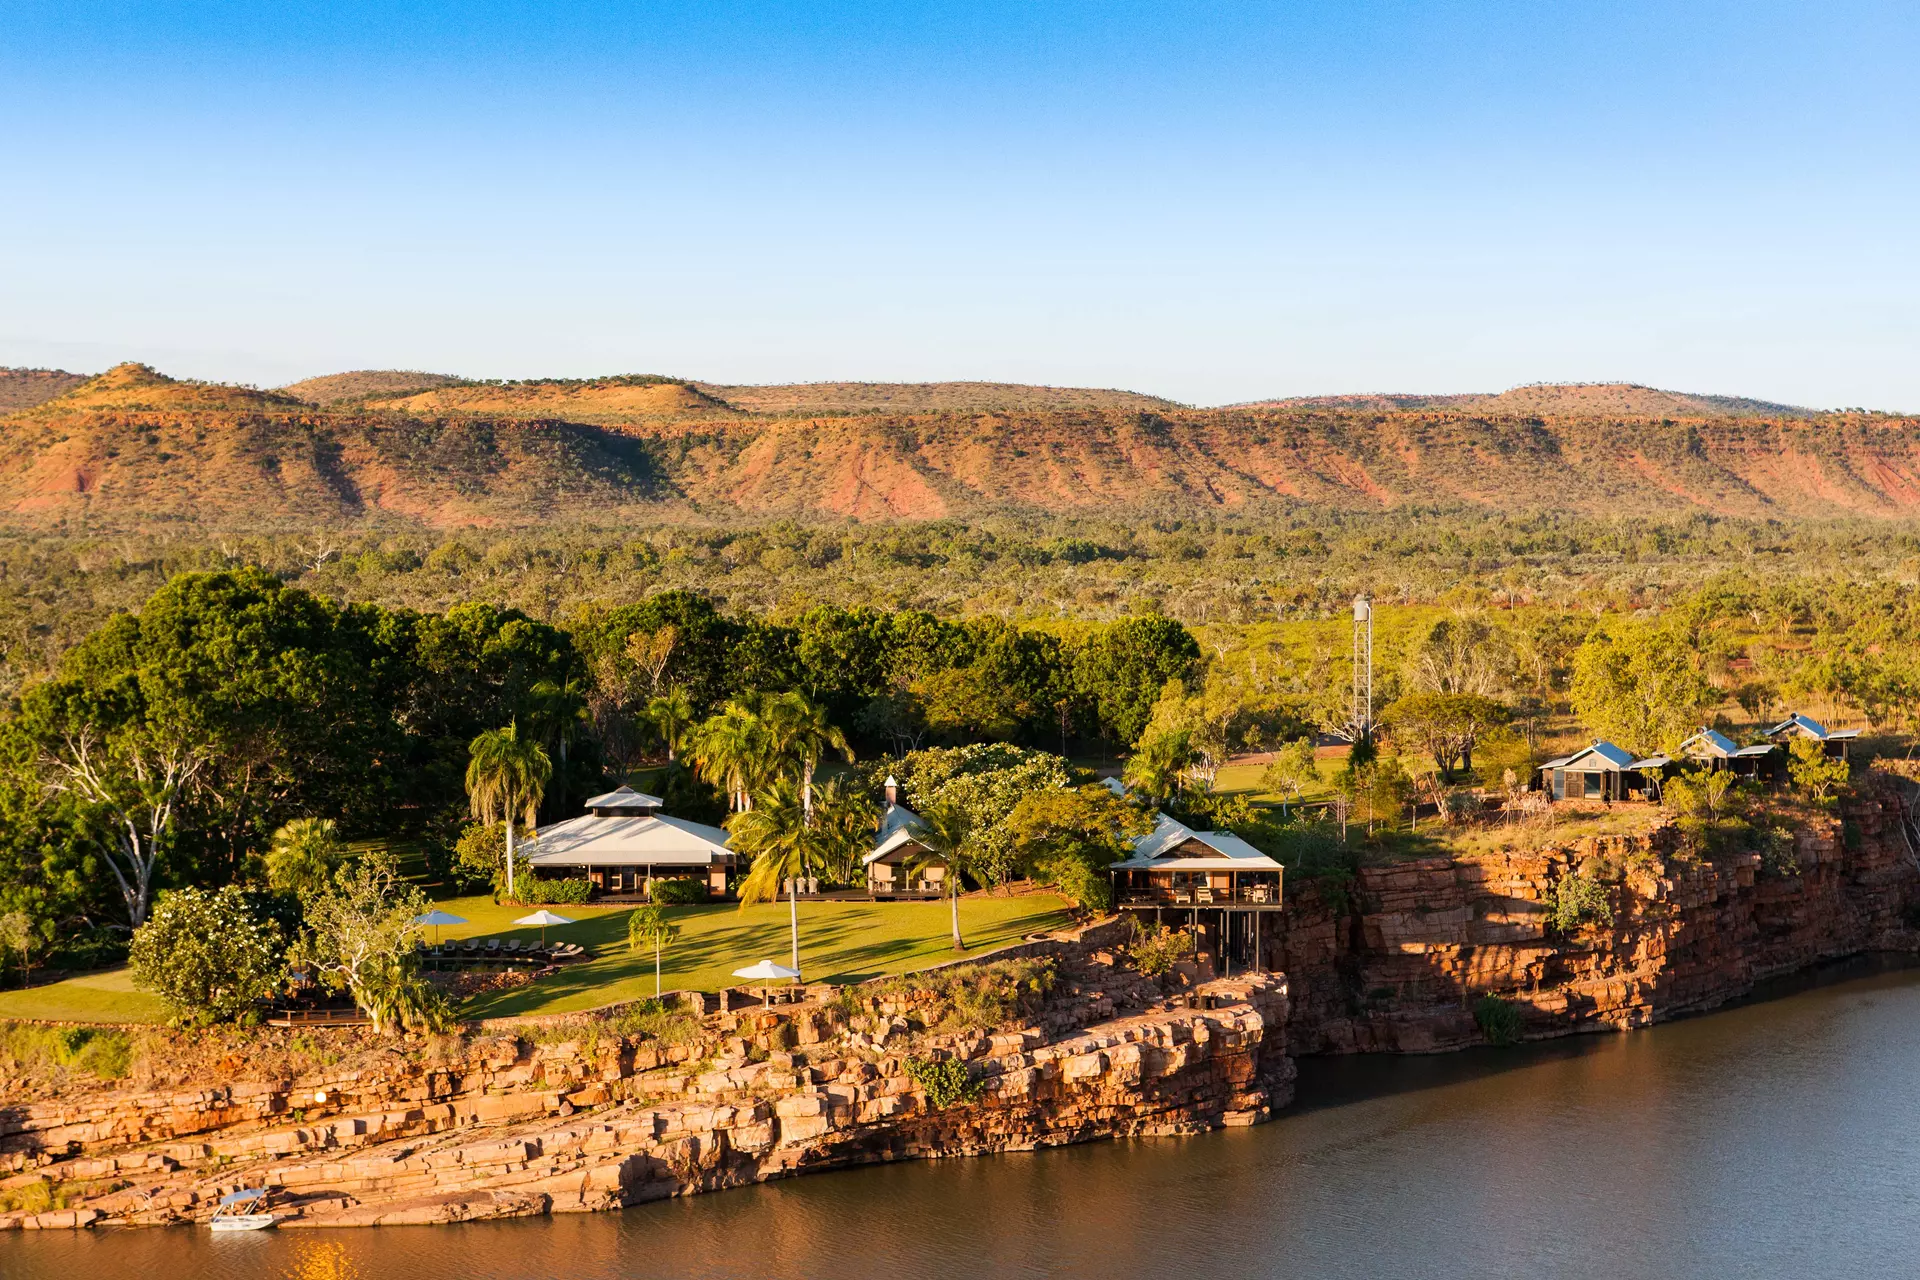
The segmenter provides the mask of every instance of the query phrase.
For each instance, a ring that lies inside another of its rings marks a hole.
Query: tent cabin
[[[736,864],[724,830],[663,814],[661,799],[623,787],[587,800],[585,815],[538,829],[533,851],[527,860],[542,878],[586,877],[592,884],[597,897],[644,897],[654,879],[689,878],[703,882],[711,896],[722,897],[727,893],[727,873]]]
[[[1822,723],[1804,714],[1796,713],[1765,731],[1767,737],[1784,747],[1794,739],[1804,737],[1821,743],[1829,757],[1847,758],[1850,743],[1860,735],[1860,729],[1831,731]]]
[[[898,802],[898,782],[890,775],[886,780],[886,806],[877,828],[874,847],[863,857],[868,889],[875,897],[918,896],[937,895],[945,890],[946,867],[938,864],[918,865],[928,854],[928,848],[916,838],[925,825],[917,814]]]
[[[1739,777],[1750,778],[1770,783],[1778,780],[1783,770],[1783,751],[1777,744],[1766,743],[1742,747],[1717,731],[1703,727],[1701,731],[1681,744],[1673,754],[1680,760],[1709,770],[1730,772]]]
[[[1539,768],[1540,789],[1546,791],[1554,800],[1595,799],[1609,802],[1633,798],[1635,794],[1645,792],[1646,778],[1635,769],[1636,760],[1633,754],[1608,741],[1596,741],[1586,748],[1567,756],[1545,762]]]

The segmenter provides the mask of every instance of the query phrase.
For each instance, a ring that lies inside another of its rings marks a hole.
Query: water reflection
[[[1585,1037],[1535,1049],[1410,1059],[1317,1060],[1303,1064],[1300,1107],[1260,1129],[971,1160],[874,1167],[604,1215],[447,1227],[213,1237],[203,1231],[37,1234],[0,1241],[0,1277],[40,1280],[109,1276],[363,1278],[462,1277],[468,1280],[761,1275],[889,1280],[920,1276],[1281,1277],[1848,1277],[1909,1275],[1920,1232],[1920,1107],[1910,1081],[1920,1050],[1920,972],[1860,976],[1724,1013],[1623,1036]]]

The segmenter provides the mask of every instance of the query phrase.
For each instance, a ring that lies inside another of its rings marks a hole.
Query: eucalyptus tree
[[[653,949],[656,972],[656,1000],[661,994],[661,959],[663,950],[679,937],[681,927],[668,918],[664,909],[657,905],[647,905],[635,909],[628,918],[628,941],[630,950]]]

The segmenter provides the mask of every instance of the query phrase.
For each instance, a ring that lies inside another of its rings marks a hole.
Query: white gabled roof
[[[880,819],[876,834],[876,840],[883,843],[899,831],[917,829],[924,825],[918,814],[903,805],[893,803],[887,805]]]
[[[1674,763],[1671,757],[1664,754],[1657,754],[1646,758],[1634,761],[1627,767],[1634,770],[1640,770],[1650,768],[1663,768]]]
[[[1738,749],[1734,754],[1736,758],[1757,757],[1769,755],[1779,750],[1775,744],[1757,744]]]
[[[1162,814],[1154,832],[1136,842],[1132,857],[1110,864],[1111,869],[1200,870],[1254,871],[1282,869],[1281,864],[1232,833],[1215,831],[1195,832]],[[1179,856],[1179,852],[1190,842],[1198,842],[1220,856]]]
[[[736,858],[727,846],[728,834],[721,829],[659,814],[624,816],[589,814],[539,829],[529,862],[536,866],[731,866]]]
[[[586,809],[648,809],[657,810],[664,807],[664,802],[661,798],[637,792],[630,786],[623,785],[610,792],[590,798],[585,802]]]
[[[869,865],[889,855],[917,844],[918,827],[907,827],[903,826],[884,839],[862,858],[863,865]]]

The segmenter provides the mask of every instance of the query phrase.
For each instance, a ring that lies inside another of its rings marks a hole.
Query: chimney
[[[883,783],[886,802],[889,806],[897,805],[898,801],[898,783],[895,777],[889,774]]]

